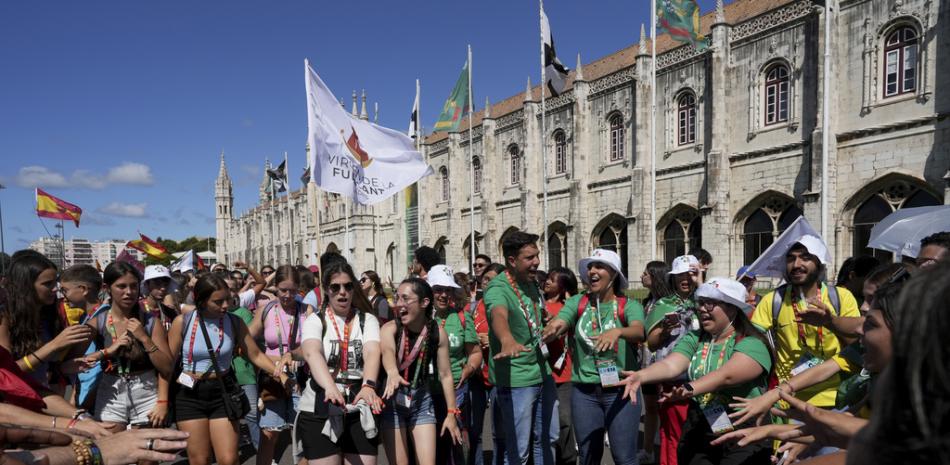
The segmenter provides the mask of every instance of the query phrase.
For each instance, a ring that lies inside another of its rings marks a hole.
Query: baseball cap
[[[435,265],[428,271],[427,278],[428,284],[433,288],[437,286],[456,288],[457,289],[461,287],[454,281],[454,270],[450,267],[446,265]]]
[[[676,275],[689,272],[700,272],[700,262],[695,256],[689,255],[684,255],[675,258],[672,263],[671,270],[667,275]]]

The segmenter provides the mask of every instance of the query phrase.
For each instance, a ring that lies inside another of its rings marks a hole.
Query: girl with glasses
[[[249,328],[252,337],[259,339],[263,336],[265,354],[277,365],[285,354],[296,352],[299,357],[302,353],[300,348],[302,319],[306,318],[306,307],[298,298],[300,279],[296,269],[289,265],[279,266],[274,275],[272,282],[276,284],[277,299],[270,301],[257,311]],[[274,456],[274,450],[282,432],[290,430],[297,414],[300,397],[300,391],[293,385],[289,390],[278,383],[264,372],[258,377],[258,394],[264,407],[259,416],[259,425],[261,433],[257,456],[257,465],[270,465]],[[286,372],[291,378],[296,376],[296,370],[291,367]]]
[[[373,308],[375,315],[384,323],[392,318],[389,302],[387,300],[380,278],[376,272],[369,270],[363,273],[359,281],[363,292],[369,300]]]
[[[376,391],[380,363],[379,322],[371,312],[366,300],[357,284],[352,268],[345,261],[331,263],[322,269],[322,282],[326,299],[326,307],[323,312],[310,314],[303,324],[302,355],[310,370],[311,376],[301,397],[300,408],[294,427],[294,452],[312,464],[352,464],[375,465],[379,441],[377,436],[374,414],[380,413],[382,402]],[[282,358],[282,365],[288,364],[299,356],[288,352]]]
[[[460,413],[456,406],[448,337],[445,330],[432,318],[434,295],[428,283],[418,278],[409,278],[401,283],[396,292],[395,319],[384,326],[381,332],[383,351],[383,364],[388,376],[383,396],[388,402],[382,417],[383,442],[389,464],[406,465],[410,462],[408,455],[409,433],[416,454],[415,461],[418,465],[436,465],[436,436],[448,436],[457,444],[461,442],[461,435],[457,423],[457,417]],[[441,425],[437,424],[433,392],[440,388],[447,414]]]

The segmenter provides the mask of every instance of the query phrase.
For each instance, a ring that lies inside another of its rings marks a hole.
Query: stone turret
[[[232,183],[227,171],[223,149],[220,155],[220,161],[219,172],[215,184],[215,196],[216,240],[216,254],[219,262],[227,262],[229,226],[233,218],[233,202]]]

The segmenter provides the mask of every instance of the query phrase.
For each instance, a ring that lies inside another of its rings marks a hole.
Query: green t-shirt
[[[622,338],[618,339],[618,348],[616,352],[606,352],[594,353],[593,349],[595,344],[591,337],[599,335],[604,331],[616,328],[627,327],[636,322],[643,323],[644,315],[642,305],[634,299],[627,298],[623,314],[625,324],[620,325],[620,313],[618,309],[619,300],[609,303],[601,303],[597,309],[593,308],[593,299],[589,298],[586,307],[578,320],[578,309],[582,295],[578,294],[568,299],[556,318],[566,322],[569,328],[573,328],[572,343],[572,381],[576,383],[585,383],[600,384],[600,378],[597,366],[597,360],[614,360],[620,370],[634,370],[639,368],[637,347],[630,344]]]
[[[698,379],[706,374],[714,371],[724,365],[737,351],[750,357],[763,367],[763,373],[758,378],[745,383],[724,388],[716,392],[711,396],[697,396],[696,401],[704,405],[710,400],[716,400],[728,409],[728,404],[733,402],[732,398],[736,396],[747,398],[759,397],[764,391],[772,364],[768,348],[764,342],[756,337],[745,337],[738,339],[734,336],[730,337],[722,344],[711,343],[711,336],[707,333],[699,331],[692,331],[681,338],[672,352],[681,354],[690,359],[688,373],[690,381]]]
[[[511,358],[494,361],[494,356],[500,352],[502,346],[494,331],[489,331],[489,374],[490,382],[498,386],[511,387],[525,387],[538,385],[551,375],[551,370],[540,348],[538,335],[542,328],[544,307],[541,302],[540,291],[534,282],[517,284],[521,298],[520,302],[509,282],[506,273],[501,273],[489,283],[484,292],[484,299],[487,319],[490,327],[492,323],[492,308],[502,305],[508,309],[508,322],[512,337],[518,343],[530,350]],[[528,314],[536,331],[532,331],[521,305],[526,306]]]
[[[235,356],[232,360],[232,366],[239,385],[249,385],[257,383],[256,369],[248,360],[245,356]],[[241,307],[231,311],[231,312],[240,318],[248,326],[253,319],[253,314],[247,308]]]
[[[474,321],[472,315],[467,311],[464,312],[464,318],[465,322],[464,327],[458,311],[450,311],[445,320],[437,316],[435,318],[437,323],[442,326],[447,335],[449,343],[449,351],[453,380],[457,383],[461,376],[464,367],[468,359],[468,354],[465,347],[467,343],[477,345],[479,342],[474,327]]]

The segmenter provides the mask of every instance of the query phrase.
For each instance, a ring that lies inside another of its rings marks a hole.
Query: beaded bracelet
[[[97,445],[92,440],[87,440],[86,445],[91,453],[93,465],[104,465],[104,460],[101,451]]]
[[[75,460],[77,465],[93,465],[94,461],[92,455],[91,449],[84,441],[74,440],[71,445],[76,456]]]

